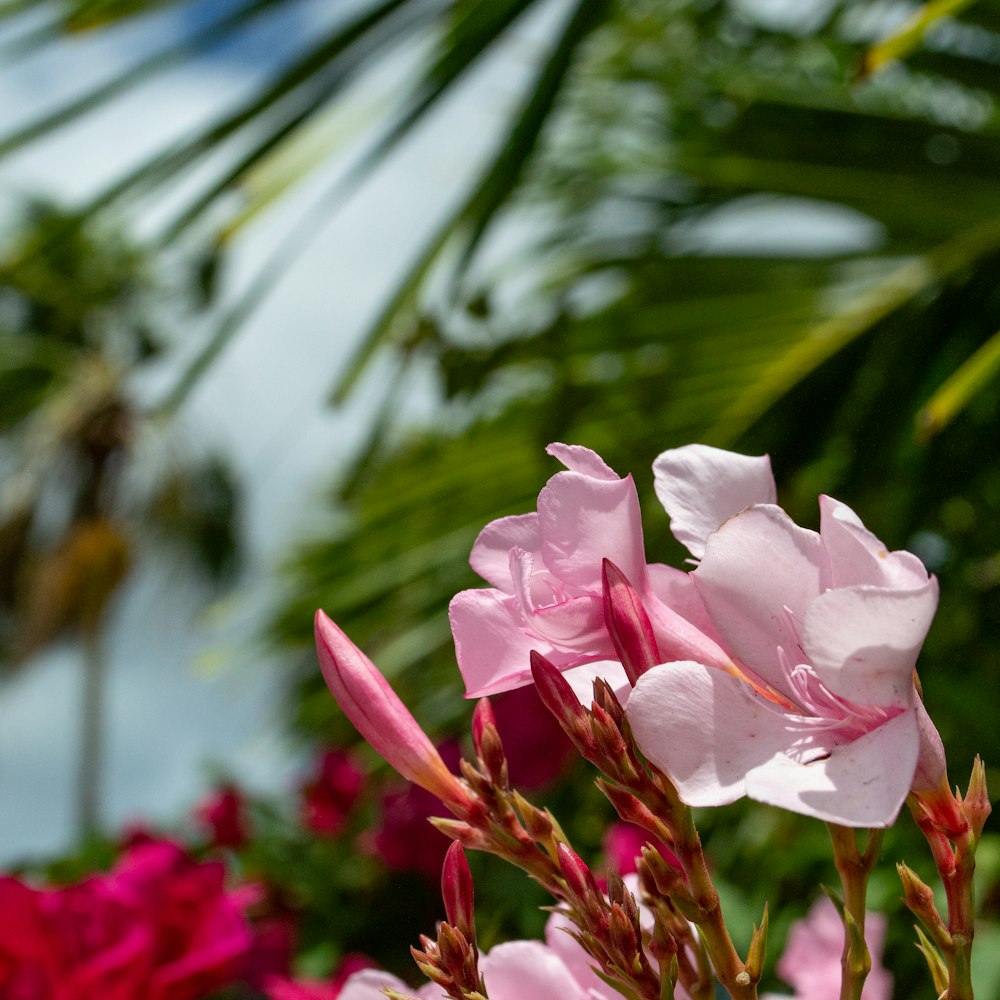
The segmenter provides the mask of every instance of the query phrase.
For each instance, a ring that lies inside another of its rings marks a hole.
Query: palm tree
[[[135,446],[137,435],[155,433],[132,384],[134,375],[159,352],[154,316],[156,298],[150,262],[106,223],[42,202],[31,204],[0,265],[0,358],[3,410],[0,426],[0,561],[3,584],[0,600],[0,661],[12,670],[64,634],[80,644],[84,667],[77,820],[80,835],[92,834],[99,825],[105,659],[103,649],[109,608],[152,529],[170,532],[198,556],[199,565],[217,574],[225,570],[235,551],[233,482],[217,460],[178,455],[179,460],[140,498],[126,487],[139,460]]]

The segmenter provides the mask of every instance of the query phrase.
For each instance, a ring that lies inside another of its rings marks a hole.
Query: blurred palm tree
[[[199,565],[218,577],[235,557],[235,488],[224,466],[217,459],[185,454],[153,476],[153,487],[135,489],[136,467],[142,464],[137,442],[156,433],[134,388],[134,375],[159,354],[156,292],[149,260],[105,223],[41,202],[30,205],[0,260],[0,551],[0,665],[13,669],[61,636],[70,635],[83,649],[84,675],[78,809],[79,833],[85,834],[98,828],[104,658],[102,646],[110,607],[147,535],[166,532],[197,555]]]

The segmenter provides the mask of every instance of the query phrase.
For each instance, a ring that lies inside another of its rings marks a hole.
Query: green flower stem
[[[871,967],[871,961],[864,935],[865,927],[867,884],[880,851],[883,834],[882,830],[867,830],[867,842],[863,851],[858,848],[857,832],[852,828],[828,823],[836,867],[840,878],[844,907],[842,915],[845,929],[840,1000],[860,1000],[864,984]]]

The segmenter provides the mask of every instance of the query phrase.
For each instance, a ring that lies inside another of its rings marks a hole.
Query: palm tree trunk
[[[106,672],[102,625],[98,624],[95,628],[85,631],[82,642],[83,662],[83,686],[81,708],[81,739],[77,788],[77,813],[76,826],[78,839],[82,842],[98,831],[100,823],[100,808],[105,678]]]

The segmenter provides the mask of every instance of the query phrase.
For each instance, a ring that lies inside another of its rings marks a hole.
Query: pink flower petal
[[[593,701],[593,683],[595,679],[602,678],[607,682],[623,707],[627,704],[632,690],[632,686],[621,663],[617,661],[602,660],[564,670],[563,675],[582,705],[589,707]]]
[[[905,707],[913,704],[915,693],[912,678],[912,670],[936,610],[938,594],[936,581],[930,580],[917,590],[889,590],[866,586],[854,586],[826,591],[813,601],[805,617],[802,632],[803,646],[818,676],[831,691],[855,703]]]
[[[853,741],[834,748],[828,758],[802,765],[784,756],[778,756],[748,771],[746,778],[747,793],[750,798],[825,821],[856,827],[884,827],[893,822],[909,790],[917,759],[919,739],[917,719],[911,709]]]
[[[389,987],[398,991],[405,995],[411,995],[412,991],[400,980],[392,974],[379,970],[367,969],[354,974],[348,978],[339,994],[338,1000],[386,1000],[382,988]]]
[[[565,1000],[586,1000],[587,995],[560,958],[542,943],[535,941],[513,941],[495,946],[490,952],[482,957],[480,966],[491,1000],[520,1000],[549,997]]]
[[[722,641],[710,617],[695,583],[692,573],[658,563],[647,565],[647,585],[649,590],[662,604],[676,612],[706,636],[721,645]],[[688,657],[676,657],[683,660]]]
[[[821,584],[823,589],[845,587],[862,584],[898,589],[921,588],[928,580],[927,570],[916,556],[905,551],[889,552],[880,540],[867,529],[852,509],[841,502],[825,495],[820,497],[821,523],[821,535],[825,554]]]
[[[531,649],[540,645],[523,633],[520,605],[517,600],[493,589],[464,590],[451,599],[449,614],[459,668],[465,683],[468,697],[479,697],[529,683],[531,679],[529,658]]]
[[[524,620],[518,600],[493,589],[479,589],[460,592],[450,601],[449,614],[459,668],[466,686],[466,697],[475,698],[510,690],[531,683],[530,652],[535,649],[558,667],[579,663],[583,657],[580,653],[561,650],[543,638],[527,634],[526,628],[530,623]],[[563,624],[556,620],[553,627]],[[543,619],[543,627],[549,623]]]
[[[811,602],[819,595],[820,538],[817,533],[797,526],[779,507],[759,505],[731,518],[708,540],[704,557],[693,575],[704,602],[727,647],[752,671],[785,695],[793,695],[782,670],[778,647],[782,647],[793,663],[800,661],[798,633]]]
[[[671,532],[697,558],[703,556],[706,538],[732,516],[755,504],[773,504],[776,499],[776,490],[768,456],[745,456],[704,445],[695,444],[663,452],[653,463],[656,493],[671,519]]]
[[[583,446],[577,445],[568,445],[556,442],[547,446],[546,452],[557,459],[569,470],[598,479],[611,480],[619,480],[619,476],[611,469],[597,453]]]
[[[627,713],[639,748],[648,759],[671,777],[684,801],[693,806],[714,806],[732,802],[746,794],[745,781],[748,770],[782,755],[792,742],[783,717],[775,706],[754,695],[747,684],[719,670],[689,661],[657,666],[639,679],[629,698]]]
[[[493,586],[508,594],[513,593],[509,565],[509,551],[515,547],[531,553],[540,553],[542,541],[536,512],[522,515],[510,516],[493,521],[482,530],[473,546],[469,561],[476,573]]]
[[[543,540],[542,553],[546,568],[567,585],[585,591],[600,591],[603,558],[610,559],[640,590],[645,581],[645,559],[639,502],[632,478],[601,479],[575,472],[565,472],[554,475],[538,495],[538,515]]]

